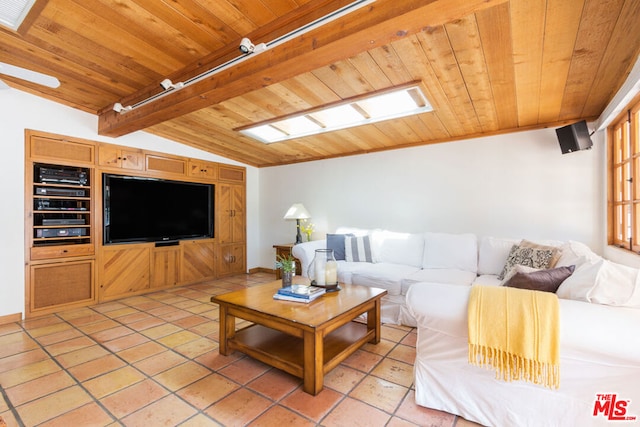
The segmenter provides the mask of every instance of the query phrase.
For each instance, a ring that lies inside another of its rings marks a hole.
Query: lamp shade
[[[310,213],[306,209],[301,203],[296,203],[291,206],[285,214],[284,219],[288,220],[299,219],[307,219],[311,218]]]

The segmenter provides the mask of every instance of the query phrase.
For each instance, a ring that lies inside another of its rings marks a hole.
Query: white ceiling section
[[[27,15],[34,4],[36,0],[2,0],[0,3],[0,24],[13,30],[17,30]]]

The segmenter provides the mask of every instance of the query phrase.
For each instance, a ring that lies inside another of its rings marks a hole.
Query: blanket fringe
[[[555,365],[550,363],[545,363],[519,356],[502,350],[470,343],[469,346],[469,363],[476,366],[486,367],[488,369],[495,369],[496,373],[496,379],[500,379],[504,381],[512,381],[523,380],[547,387],[553,389],[558,389],[560,384],[559,365]]]

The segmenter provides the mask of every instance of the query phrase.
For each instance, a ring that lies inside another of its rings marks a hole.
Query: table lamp
[[[284,217],[285,220],[290,220],[295,219],[297,224],[296,244],[302,243],[302,237],[300,227],[300,219],[307,219],[311,218],[309,213],[304,206],[300,203],[295,203],[289,208]]]

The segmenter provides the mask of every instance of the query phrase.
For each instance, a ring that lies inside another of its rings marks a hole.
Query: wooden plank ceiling
[[[258,167],[286,164],[535,128],[552,127],[598,116],[624,81],[640,52],[640,0],[377,0],[341,18],[265,51],[221,72],[122,115],[111,110],[116,101],[128,106],[163,90],[159,83],[167,77],[178,83],[239,56],[238,46],[242,37],[266,43],[340,7],[350,4],[349,0],[40,0],[17,33],[0,27],[0,61],[55,76],[62,82],[58,89],[51,89],[0,74],[0,78],[11,86],[98,115],[100,134],[118,136],[142,130]],[[239,134],[237,128],[414,81],[420,81],[435,111],[414,116],[267,145]]]

